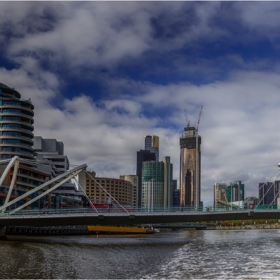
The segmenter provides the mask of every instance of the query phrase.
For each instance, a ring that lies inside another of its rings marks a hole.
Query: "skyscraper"
[[[268,204],[277,203],[277,199],[279,196],[279,185],[272,182],[266,182],[264,183],[259,183],[259,198],[260,202],[259,203],[260,205],[264,205]]]
[[[137,206],[140,207],[141,207],[142,193],[142,166],[143,162],[152,161],[156,161],[156,157],[155,153],[152,153],[148,150],[139,150],[141,151],[137,151],[137,167],[136,165],[137,171],[136,169],[136,174],[138,178],[138,182],[137,197]]]
[[[226,197],[228,202],[243,201],[244,201],[245,197],[245,185],[240,182],[242,181],[233,181],[235,182],[230,182],[230,187],[229,185],[226,191]]]
[[[151,162],[143,162],[142,191],[142,206],[149,211],[153,212],[157,209],[162,208],[167,209],[171,207],[173,203],[173,165],[170,161],[170,157],[166,155],[161,162],[149,161]]]
[[[198,135],[198,129],[194,127],[190,127],[189,125],[184,129],[185,133],[180,139],[180,188],[181,204],[186,206],[200,207],[201,187],[201,136]]]
[[[156,157],[156,160],[158,163],[159,159],[159,137],[154,135],[146,135],[145,138],[145,150],[149,150],[151,153],[155,153]]]
[[[0,159],[7,159],[11,158],[15,156],[19,156],[20,158],[33,159],[34,152],[32,147],[33,145],[33,134],[34,126],[33,128],[34,119],[33,121],[34,111],[33,113],[34,107],[30,100],[25,100],[21,99],[21,94],[16,90],[5,85],[0,82],[0,108],[1,112],[0,116],[1,144],[0,155]]]

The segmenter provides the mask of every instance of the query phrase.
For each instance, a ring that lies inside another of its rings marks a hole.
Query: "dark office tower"
[[[146,136],[145,137],[145,150],[149,150],[151,152],[156,154],[156,160],[158,163],[159,159],[159,137],[154,135],[148,135]]]
[[[142,166],[143,162],[150,161],[156,161],[156,157],[155,153],[152,153],[148,150],[139,150],[141,151],[137,151],[137,167],[136,174],[138,177],[138,181],[137,200],[137,206],[140,207],[141,207],[142,195]]]
[[[184,127],[185,134],[180,139],[180,190],[181,204],[185,206],[200,207],[201,187],[201,138],[198,134],[197,128],[188,125],[185,129]]]
[[[275,189],[275,183],[271,182],[267,182],[265,183],[259,183],[259,200],[260,200],[259,204],[262,205],[268,204],[277,203],[277,197],[279,197],[278,188],[278,182],[276,185],[277,187]]]
[[[0,154],[0,159],[8,159],[18,155],[21,158],[32,159],[34,154],[33,147],[33,133],[34,127],[33,128],[34,119],[33,121],[34,111],[33,113],[34,107],[30,100],[21,99],[21,94],[14,89],[0,83],[0,139],[1,143]]]

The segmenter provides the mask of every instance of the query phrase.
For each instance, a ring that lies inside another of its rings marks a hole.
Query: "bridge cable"
[[[269,179],[260,186],[259,191],[268,183],[271,179],[272,178],[276,175],[277,171],[278,173],[279,171],[278,169]],[[264,195],[263,194],[262,198],[255,207],[255,210],[257,206],[260,206],[260,202],[261,203],[268,192],[275,183],[275,182],[272,184],[271,185]],[[279,173],[275,179],[276,180],[280,175]],[[275,198],[276,197],[274,197],[273,202]]]
[[[90,199],[86,193],[83,188],[75,177],[73,178],[78,185],[79,187],[82,191],[87,199],[89,203],[91,208],[93,208],[96,212],[97,214],[98,212],[98,211]]]
[[[95,180],[96,179],[92,177],[89,173],[90,172],[86,172],[87,175],[93,180],[94,180],[97,185],[108,195],[109,195],[109,197],[113,199],[128,215],[129,213],[116,199],[104,188]]]

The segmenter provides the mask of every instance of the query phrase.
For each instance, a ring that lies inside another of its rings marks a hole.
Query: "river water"
[[[100,235],[98,239],[95,235],[81,236],[12,237],[7,241],[0,241],[1,260],[0,265],[0,279],[131,279],[225,279],[280,278],[280,230],[216,230],[189,231],[164,232],[148,235]]]

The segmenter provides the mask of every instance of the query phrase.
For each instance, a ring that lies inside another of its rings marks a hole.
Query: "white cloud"
[[[214,182],[228,182],[232,180],[244,180],[246,187],[246,195],[257,195],[256,187],[259,182],[269,178],[276,168],[279,160],[279,135],[278,122],[280,77],[278,73],[258,71],[253,68],[270,67],[265,59],[260,59],[247,61],[238,53],[226,53],[213,62],[209,71],[208,59],[204,58],[193,64],[176,56],[166,68],[173,66],[175,72],[190,74],[201,73],[212,74],[221,70],[213,64],[232,63],[239,69],[248,69],[231,71],[230,66],[228,76],[198,86],[186,81],[172,83],[167,80],[162,85],[154,84],[144,79],[134,80],[121,75],[114,77],[106,76],[107,89],[110,96],[95,100],[93,92],[84,92],[74,97],[63,96],[60,91],[68,81],[63,79],[63,71],[74,73],[83,82],[84,76],[99,79],[96,67],[113,68],[117,74],[121,65],[141,56],[148,51],[164,56],[191,45],[195,49],[200,47],[201,39],[212,42],[220,38],[231,38],[232,34],[226,27],[214,22],[221,11],[229,13],[228,3],[142,2],[125,2],[119,3],[101,2],[27,2],[18,3],[0,2],[0,35],[1,49],[10,61],[15,64],[13,69],[0,68],[0,82],[16,88],[21,93],[23,98],[30,98],[35,106],[35,135],[40,135],[45,138],[54,138],[65,143],[65,151],[73,164],[86,163],[101,176],[115,177],[127,173],[135,173],[136,165],[136,151],[144,148],[144,135],[153,134],[160,136],[160,157],[169,155],[174,165],[174,178],[179,178],[179,139],[186,124],[184,113],[185,108],[192,125],[197,121],[200,106],[204,105],[200,128],[202,139],[202,200],[212,200]],[[233,8],[232,18],[240,20],[239,24],[253,30],[248,39],[271,28],[271,32],[279,27],[278,4],[255,4],[231,3]],[[80,71],[87,66],[90,73]],[[275,38],[276,33],[270,33],[271,38]],[[267,21],[267,15],[271,16],[271,20]]]

